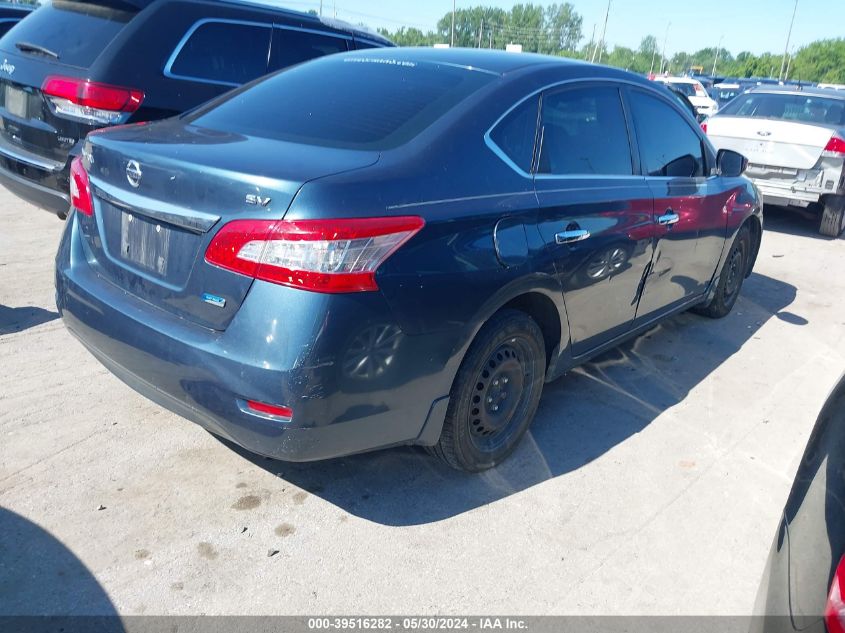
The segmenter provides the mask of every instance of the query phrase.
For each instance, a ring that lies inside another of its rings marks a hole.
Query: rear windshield
[[[748,93],[739,96],[723,108],[719,114],[738,117],[776,119],[816,124],[841,126],[845,124],[845,100],[841,99],[827,98],[814,95],[758,93]]]
[[[3,39],[3,48],[9,51],[19,52],[16,48],[16,44],[26,43],[46,48],[58,55],[57,63],[87,68],[95,61],[98,56],[136,13],[97,4],[57,0],[41,7],[14,27]],[[39,53],[24,53],[51,59]]]
[[[687,96],[696,96],[696,88],[694,84],[688,83],[673,83],[669,82],[671,83],[667,83],[668,87]]]
[[[372,57],[339,55],[327,57],[291,68],[240,91],[188,117],[191,123],[206,128],[305,144],[364,150],[381,150],[396,147],[412,139],[460,102],[493,80],[494,76],[484,72],[433,63],[419,63],[382,56]]]

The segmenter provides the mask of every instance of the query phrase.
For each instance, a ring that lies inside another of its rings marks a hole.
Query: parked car
[[[836,237],[845,229],[845,93],[815,88],[801,89],[766,86],[755,88],[735,99],[707,122],[706,131],[715,146],[743,153],[750,161],[748,174],[762,192],[767,203],[813,209],[819,213],[821,234]]]
[[[757,598],[752,633],[781,633],[801,631],[807,633],[841,633],[845,630],[845,477],[845,377],[834,390],[821,411],[800,464],[776,534]]]
[[[226,0],[129,0],[120,3],[109,0],[56,0],[41,7],[0,39],[0,54],[4,60],[0,74],[0,183],[22,198],[63,217],[69,209],[69,171],[71,159],[79,153],[85,134],[103,126],[160,119],[184,112],[212,98],[271,71],[324,55],[353,49],[391,45],[385,38],[343,24],[321,20],[314,16],[273,7]]]
[[[469,49],[395,48],[328,56],[258,81],[180,117],[153,124],[122,127],[91,135],[72,169],[72,212],[56,258],[57,305],[68,328],[113,372],[147,397],[252,451],[283,460],[314,460],[406,443],[427,446],[453,467],[475,472],[495,465],[512,452],[533,419],[544,383],[678,311],[694,308],[713,318],[729,313],[755,260],[761,235],[761,204],[752,183],[741,176],[745,159],[730,150],[717,155],[695,121],[667,91],[627,72],[541,56]]]
[[[696,108],[697,112],[704,117],[708,117],[718,112],[719,107],[715,100],[710,97],[705,88],[700,81],[685,77],[678,77],[656,76],[655,81],[665,84],[674,90],[682,92]]]
[[[0,38],[20,21],[30,14],[36,6],[28,5],[0,2]]]
[[[713,89],[710,93],[713,98],[721,108],[747,89],[739,83],[730,82],[715,85]]]

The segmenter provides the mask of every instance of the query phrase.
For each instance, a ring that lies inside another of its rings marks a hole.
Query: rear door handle
[[[680,218],[679,215],[669,208],[663,215],[657,218],[657,224],[665,226],[670,226],[678,223]]]
[[[578,230],[567,230],[556,234],[555,239],[557,244],[566,244],[579,242],[590,238],[591,234],[588,230],[576,229]]]

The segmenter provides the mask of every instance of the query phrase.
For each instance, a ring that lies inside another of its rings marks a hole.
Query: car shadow
[[[314,463],[286,463],[259,457],[224,441],[247,460],[354,515],[385,525],[400,526],[423,524],[442,520],[496,501],[547,480],[577,470],[644,429],[663,412],[682,401],[693,388],[740,349],[766,321],[783,313],[796,297],[796,287],[756,273],[746,280],[741,297],[727,320],[718,322],[689,313],[680,314],[658,325],[649,332],[606,353],[551,384],[547,384],[535,421],[515,453],[497,468],[474,476],[454,471],[419,448],[404,447]],[[796,315],[791,315],[786,321],[801,327]]]
[[[83,631],[116,633],[124,630],[117,612],[104,589],[82,561],[52,534],[25,518],[0,506],[0,629],[7,631]]]
[[[796,207],[785,207],[766,205],[764,209],[764,230],[783,234],[800,236],[827,241],[835,239],[819,233],[820,217],[818,213]]]
[[[55,312],[32,306],[28,306],[13,308],[4,305],[0,305],[0,335],[4,335],[19,332],[57,319],[61,316]]]

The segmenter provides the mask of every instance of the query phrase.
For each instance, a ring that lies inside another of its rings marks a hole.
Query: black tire
[[[730,313],[740,293],[744,279],[747,275],[749,258],[751,253],[751,234],[747,225],[742,225],[736,237],[723,267],[715,294],[709,302],[695,307],[691,311],[710,318],[723,318]]]
[[[826,196],[822,201],[823,206],[819,230],[820,234],[830,237],[838,238],[845,229],[845,196]]]
[[[440,439],[430,451],[453,468],[468,472],[479,472],[496,466],[513,452],[534,418],[540,399],[545,378],[546,358],[543,335],[537,323],[524,312],[508,309],[497,313],[480,330],[463,360],[452,387],[448,409]]]

